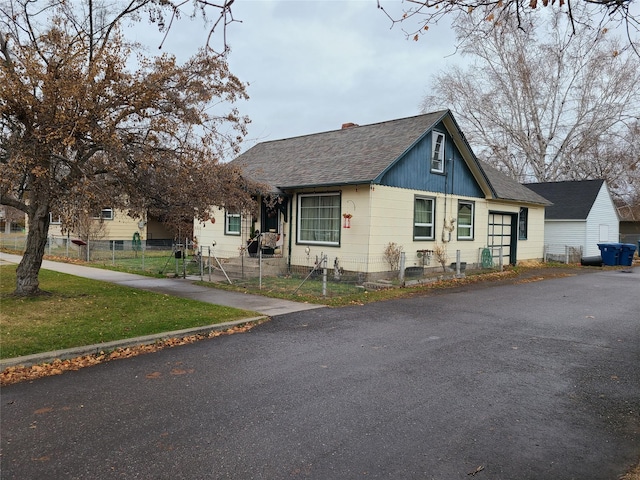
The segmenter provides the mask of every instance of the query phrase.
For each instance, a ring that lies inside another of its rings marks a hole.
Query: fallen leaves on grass
[[[180,338],[173,338],[162,340],[152,344],[142,345],[116,349],[108,352],[102,351],[96,354],[82,356],[65,360],[57,359],[50,363],[46,363],[30,366],[11,366],[0,372],[0,386],[4,386],[49,376],[62,374],[66,371],[72,371],[113,360],[128,358],[157,351],[168,347],[172,347],[194,343],[200,340],[238,333],[244,333],[262,322],[256,322],[237,326],[229,329],[212,331],[208,333],[192,335]],[[184,371],[171,373],[175,375],[190,372]]]

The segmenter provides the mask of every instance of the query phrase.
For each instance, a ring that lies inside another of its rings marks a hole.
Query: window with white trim
[[[241,235],[241,214],[237,213],[226,211],[225,216],[225,235]]]
[[[445,161],[444,163],[445,143],[445,137],[444,133],[433,131],[432,134],[432,150],[431,167],[431,171],[437,173],[444,173],[444,169]]]
[[[61,217],[57,215],[53,216],[55,215],[51,212],[49,214],[49,223],[53,225],[57,225],[62,223],[61,221]]]
[[[460,240],[472,240],[474,237],[473,225],[474,227],[474,203],[466,201],[459,201],[458,204],[457,227],[457,238]]]
[[[298,201],[297,242],[305,244],[317,244],[338,246],[340,242],[341,216],[341,196],[339,192],[334,193],[310,194],[299,194]]]
[[[113,220],[114,218],[114,212],[112,208],[103,208],[99,214],[93,216],[94,219],[109,220]]]
[[[435,200],[432,198],[416,197],[414,201],[414,221],[413,236],[414,240],[434,240],[434,222]]]

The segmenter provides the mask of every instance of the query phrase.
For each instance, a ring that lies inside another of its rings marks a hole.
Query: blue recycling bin
[[[601,252],[601,255],[604,265],[613,266],[620,265],[619,261],[621,250],[622,244],[616,243],[599,243],[598,246]]]
[[[621,244],[621,249],[619,257],[619,264],[625,266],[632,266],[633,262],[633,257],[637,247],[633,244]]]

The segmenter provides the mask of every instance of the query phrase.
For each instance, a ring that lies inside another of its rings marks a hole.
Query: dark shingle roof
[[[546,208],[545,218],[552,220],[586,220],[589,213],[605,180],[599,180],[568,181],[537,183],[525,184],[528,188],[548,199],[553,202],[553,206]]]
[[[442,121],[457,132],[452,132],[460,141],[459,147],[466,151],[462,153],[468,161],[476,163],[479,182],[492,191],[495,198],[545,205],[550,204],[546,200],[500,172],[484,164],[480,165],[464,138],[451,114],[447,109],[417,116],[291,138],[259,143],[242,154],[230,163],[242,169],[245,175],[252,180],[269,186],[275,191],[306,187],[371,183],[396,160],[437,124]]]
[[[285,139],[265,142],[256,145],[235,159],[232,163],[240,166],[248,177],[256,181],[280,188],[289,188],[305,186],[334,185],[372,182],[376,177],[444,116],[448,111],[438,111],[433,113],[368,125]]]
[[[519,183],[493,167],[482,161],[478,161],[481,167],[494,191],[497,198],[508,200],[522,201],[549,206],[551,202],[549,198]]]

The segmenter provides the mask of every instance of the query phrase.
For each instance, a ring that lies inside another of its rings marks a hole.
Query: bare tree
[[[254,206],[250,194],[254,187],[245,182],[238,171],[219,161],[227,155],[237,153],[249,120],[231,106],[239,99],[247,98],[244,84],[229,71],[225,57],[204,46],[181,66],[171,54],[145,58],[135,44],[128,43],[121,33],[122,23],[139,21],[146,16],[166,30],[184,2],[139,0],[102,4],[98,0],[66,1],[0,0],[0,203],[25,212],[28,216],[28,236],[24,255],[17,271],[16,295],[34,295],[40,293],[38,275],[47,239],[50,211],[60,214],[64,228],[73,230],[81,212],[99,211],[106,206],[131,212],[132,216],[171,211],[172,216],[206,218],[211,204],[243,209]],[[205,7],[213,2],[193,0],[194,8]],[[232,1],[224,1],[217,7],[226,13]]]
[[[637,142],[636,130],[640,106],[640,65],[635,55],[621,48],[619,41],[604,32],[594,41],[588,41],[579,35],[567,36],[566,31],[573,28],[562,15],[555,13],[549,21],[533,15],[507,21],[499,27],[478,31],[469,17],[462,18],[455,29],[458,37],[470,38],[462,53],[472,62],[468,67],[457,67],[434,76],[433,91],[425,97],[422,106],[426,110],[441,107],[452,108],[479,157],[522,182],[547,181],[568,179],[605,178],[621,193],[630,187],[620,179],[630,170],[637,167],[638,157],[630,155],[632,142]],[[520,31],[518,24],[527,21],[530,27]]]
[[[570,28],[564,32],[567,36],[574,36],[580,29],[580,35],[592,34],[597,36],[602,29],[621,28],[626,37],[627,45],[639,55],[638,33],[640,32],[640,19],[637,6],[637,0],[557,0],[459,0],[406,0],[410,7],[405,9],[399,17],[389,14],[385,7],[389,0],[377,0],[378,9],[383,10],[393,25],[401,23],[407,37],[417,40],[428,31],[430,26],[436,25],[441,19],[449,17],[467,16],[466,22],[472,21],[474,29],[485,31],[494,27],[498,28],[506,22],[511,22],[515,19],[518,29],[525,30],[531,27],[527,19],[531,13],[542,7],[560,14],[568,21]],[[459,39],[462,45],[472,40],[466,37]]]

